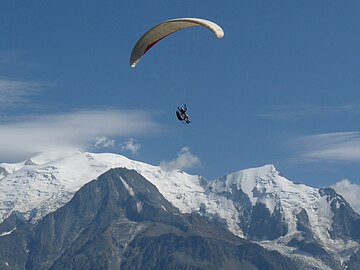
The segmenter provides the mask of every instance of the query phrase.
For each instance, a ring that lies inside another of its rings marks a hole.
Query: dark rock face
[[[2,234],[6,234],[11,231],[15,228],[18,228],[24,225],[25,223],[25,219],[22,214],[15,211],[8,217],[8,218],[1,223],[0,224],[0,235]]]
[[[357,251],[357,252],[352,255],[346,264],[347,268],[347,270],[356,270],[360,269],[360,250]]]
[[[353,238],[358,240],[360,243],[360,218],[355,222],[353,223],[352,228],[352,234]]]
[[[5,177],[10,174],[6,171],[6,169],[2,167],[0,167],[0,176],[3,175],[1,176]]]
[[[332,203],[330,204],[333,215],[333,225],[332,223],[333,230],[329,232],[332,239],[340,238],[343,239],[360,239],[360,217],[351,207],[342,196],[336,193],[333,189],[329,188],[319,189],[320,196],[326,196],[328,201]]]
[[[308,215],[305,209],[302,209],[298,215],[296,216],[297,220],[296,228],[302,234],[301,240],[294,238],[288,242],[287,246],[295,247],[313,257],[317,258],[321,260],[332,269],[342,269],[341,265],[329,254],[327,252],[318,242],[315,238],[310,228],[310,224]]]
[[[165,199],[154,186],[135,171],[124,169],[113,169],[81,188],[68,204],[47,216],[35,225],[29,223],[23,224],[15,216],[4,222],[3,232],[12,232],[0,237],[0,269],[113,269],[251,269],[297,269],[296,265],[276,252],[270,252],[259,246],[237,237],[218,224],[209,222],[206,218],[196,214],[183,215]]]
[[[331,188],[325,188],[323,189],[319,189],[319,194],[323,197],[325,196],[326,200],[330,203],[330,207],[333,214],[332,221],[332,230],[329,231],[329,234],[332,239],[354,240],[358,239],[359,229],[360,231],[359,220],[359,215],[355,213],[347,202]],[[296,216],[297,220],[297,230],[302,234],[301,240],[295,238],[288,242],[288,246],[296,247],[300,250],[312,256],[321,260],[332,269],[343,269],[339,262],[335,260],[333,256],[327,252],[323,246],[321,246],[314,236],[310,228],[309,218],[305,209],[301,209],[303,210]],[[359,258],[354,255],[351,263],[354,265],[354,261]]]
[[[25,164],[27,166],[29,166],[38,165],[30,159],[26,161]]]
[[[232,188],[232,192],[231,193],[225,192],[218,194],[229,199],[233,201],[235,207],[239,213],[240,217],[240,227],[246,234],[249,229],[251,223],[252,211],[252,205],[250,200],[247,194],[246,194],[241,190],[237,189],[236,185],[235,184]]]
[[[122,265],[122,269],[207,269],[211,270],[222,269],[276,269],[280,268],[291,269],[291,264],[283,261],[278,253],[270,253],[267,251],[258,249],[256,245],[246,244],[248,245],[235,245],[223,240],[194,236],[187,237],[171,234],[167,234],[154,238],[141,238],[137,239],[131,243],[125,254],[127,259]],[[137,255],[139,251],[141,256]]]
[[[297,213],[296,219],[297,217],[297,222],[296,227],[298,231],[302,232],[302,235],[305,236],[309,236],[311,235],[311,231],[310,227],[309,218],[306,210],[304,209],[302,209],[298,215]]]
[[[240,227],[248,239],[257,241],[260,240],[273,240],[285,235],[286,235],[287,231],[287,226],[282,219],[282,215],[277,208],[272,215],[267,207],[263,203],[258,203],[253,207],[248,196],[248,195],[234,185],[231,190],[231,192],[223,192],[218,194],[233,201],[235,206],[239,213]]]
[[[307,253],[308,254],[312,257],[317,258],[321,260],[331,269],[335,270],[339,270],[343,269],[341,265],[329,254],[326,251],[318,242],[314,240],[309,237],[306,238],[301,240],[294,238],[288,243],[288,246],[297,248],[303,252]]]
[[[278,210],[271,214],[267,207],[261,203],[257,203],[253,208],[251,222],[247,232],[249,239],[256,240],[273,240],[278,238],[281,236],[286,235],[287,231],[287,226],[282,220],[282,214]]]
[[[253,206],[248,195],[235,184],[226,188],[226,176],[218,180],[217,184],[226,191],[217,192],[217,194],[232,201],[239,214],[239,225],[247,239],[255,241],[264,240],[276,240],[288,233],[288,227],[284,218],[282,210],[281,201],[274,208],[272,214],[265,204],[258,202]],[[345,242],[352,240],[359,241],[360,237],[360,217],[350,206],[343,197],[338,194],[331,188],[321,188],[318,192],[329,203],[332,215],[332,223],[329,232],[330,237],[334,240],[341,240]],[[323,244],[319,242],[318,236],[314,234],[312,227],[315,224],[310,224],[309,216],[306,209],[302,209],[296,216],[296,229],[300,234],[296,234],[295,238],[289,240],[288,247],[296,247],[299,252],[308,256],[316,258],[322,261],[331,269],[343,269],[343,267],[333,254]],[[253,188],[251,196],[255,198],[273,198],[276,202],[276,194],[269,193],[260,187]],[[207,188],[209,193],[214,192],[212,184],[202,184]],[[272,183],[275,187],[277,183]]]

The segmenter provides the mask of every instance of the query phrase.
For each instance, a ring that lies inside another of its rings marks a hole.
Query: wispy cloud
[[[359,197],[360,191],[360,185],[355,184],[350,181],[346,179],[344,179],[331,186],[334,190],[345,198],[345,199],[351,206],[356,212],[360,214],[360,201]]]
[[[141,145],[138,143],[137,143],[135,139],[130,138],[130,139],[127,140],[120,144],[121,149],[124,151],[128,151],[132,153],[133,154],[137,154],[141,148]]]
[[[95,142],[94,145],[96,148],[112,148],[114,149],[118,147],[123,151],[129,152],[133,154],[138,154],[138,153],[142,146],[135,139],[131,138],[127,139],[120,143],[117,143],[115,139],[108,138],[107,136],[99,136],[95,138]]]
[[[98,148],[114,148],[116,143],[114,139],[109,139],[108,137],[104,136],[99,136],[95,138],[95,147]]]
[[[38,82],[28,81],[14,80],[4,79],[0,79],[0,109],[3,109],[23,105],[29,101],[28,97],[32,95],[37,94],[40,92],[43,85]]]
[[[99,146],[111,143],[108,138],[119,136],[120,137],[138,136],[152,132],[159,131],[160,127],[147,113],[139,111],[99,110],[93,111],[81,111],[69,113],[48,115],[37,115],[22,117],[14,117],[0,120],[0,159],[6,159],[20,157],[36,152],[61,150],[66,148],[84,150],[90,149],[97,142]]]
[[[182,170],[186,168],[189,168],[200,165],[200,160],[197,156],[192,153],[189,147],[183,147],[179,153],[178,152],[177,158],[171,161],[162,161],[159,166],[168,171],[169,171],[177,169]]]
[[[360,162],[360,132],[340,132],[338,133],[330,133],[307,136],[299,139],[293,143],[299,148],[299,154],[302,159],[309,160],[341,161]]]
[[[350,113],[360,113],[360,105],[350,104],[345,105],[329,106],[305,104],[297,104],[295,105],[273,106],[266,112],[258,114],[258,116],[274,120],[283,120],[281,121],[289,120],[305,118],[320,116],[326,116],[336,114],[345,113],[349,114]]]

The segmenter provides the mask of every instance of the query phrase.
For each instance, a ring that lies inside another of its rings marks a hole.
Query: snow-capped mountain
[[[316,265],[320,269],[342,269],[351,255],[359,249],[360,229],[360,218],[342,197],[331,189],[318,189],[290,181],[284,177],[271,165],[236,172],[219,179],[208,181],[199,176],[194,176],[178,170],[168,171],[160,167],[132,160],[122,156],[113,154],[100,154],[75,152],[62,154],[40,154],[24,162],[13,164],[0,164],[0,223],[15,214],[25,221],[37,222],[50,213],[65,205],[81,187],[110,169],[122,167],[135,170],[155,186],[164,197],[182,213],[196,212],[209,218],[214,222],[225,225],[235,235],[254,241],[270,249],[275,249],[294,258],[309,260],[309,265]],[[0,236],[11,233],[10,228],[1,230],[0,225]]]
[[[23,213],[25,218],[35,221],[60,207],[69,201],[76,191],[82,186],[112,168],[124,167],[128,169],[134,169],[155,185],[164,196],[168,200],[183,213],[198,211],[201,205],[205,204],[209,214],[217,215],[224,220],[229,220],[229,227],[240,236],[242,232],[236,227],[237,218],[233,217],[236,210],[231,200],[205,193],[205,188],[200,185],[202,178],[198,176],[193,176],[181,171],[166,171],[159,167],[131,160],[123,156],[112,154],[77,153],[64,154],[60,157],[55,155],[43,154],[30,158],[31,162],[24,162],[12,165],[6,164],[0,164],[8,175],[0,179],[0,223],[14,211]]]
[[[259,241],[262,245],[282,251],[284,246],[294,248],[291,252],[296,256],[296,250],[300,250],[326,260],[332,269],[336,269],[338,262],[348,259],[359,247],[359,243],[353,239],[360,239],[360,216],[354,212],[344,198],[330,188],[320,189],[307,186],[303,184],[290,181],[280,174],[273,165],[267,165],[262,167],[245,170],[230,174],[222,178],[209,182],[207,186],[208,191],[229,199],[235,204],[240,221],[239,226],[247,239]],[[288,248],[285,252],[289,252]]]
[[[293,270],[302,269],[298,264],[276,252],[268,250],[247,240],[237,237],[223,226],[212,222],[196,213],[183,214],[163,197],[157,188],[134,170],[118,168],[108,171],[82,187],[67,204],[46,216],[35,224],[25,223],[0,238],[0,269],[29,270],[57,270],[68,269],[81,270],[103,269],[112,270],[125,269],[129,270],[182,269],[217,270],[246,269]]]
[[[321,241],[332,238],[334,210],[343,207],[349,207],[348,203],[339,195],[330,189],[321,189],[310,187],[300,183],[293,182],[280,175],[273,165],[268,165],[258,168],[250,169],[230,174],[221,179],[209,182],[207,189],[208,191],[231,199],[234,203],[239,213],[243,213],[242,218],[243,225],[242,228],[246,236],[255,240],[268,239],[276,239],[280,238],[285,241],[297,237],[301,230],[298,229],[299,215],[306,215],[311,232]],[[277,226],[274,231],[274,226],[271,226],[271,232],[264,230],[267,224],[262,224],[263,228],[262,232],[255,232],[249,231],[249,223],[254,219],[246,220],[250,217],[245,212],[256,207],[260,207],[267,212],[263,219],[270,219],[280,214],[285,227]],[[244,200],[239,200],[242,194],[246,195]]]

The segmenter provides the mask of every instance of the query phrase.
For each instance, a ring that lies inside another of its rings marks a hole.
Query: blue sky
[[[287,178],[318,187],[328,186],[344,179],[359,185],[360,143],[360,64],[359,1],[177,1],[64,1],[0,1],[0,162],[16,161],[39,151],[73,148],[98,152],[114,152],[152,164],[180,162],[179,166],[189,172],[213,179],[238,170],[272,163]],[[129,68],[129,59],[132,48],[139,37],[152,26],[164,20],[180,17],[197,17],[211,20],[219,24],[225,31],[225,37],[218,41],[208,29],[195,28],[182,31],[165,39],[150,50],[135,69]],[[188,103],[192,125],[185,126],[175,118],[176,107]]]

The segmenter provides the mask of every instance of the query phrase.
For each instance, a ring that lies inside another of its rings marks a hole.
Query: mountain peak
[[[257,186],[269,187],[276,185],[275,179],[278,179],[280,176],[274,165],[268,164],[260,167],[247,169],[238,171],[227,175],[220,179],[212,181],[211,185],[214,190],[218,192],[225,191],[229,191],[235,188],[239,190],[241,189],[246,193],[251,193],[253,189]]]
[[[297,264],[276,252],[266,250],[258,245],[239,238],[222,226],[196,213],[182,214],[166,200],[156,187],[135,171],[122,168],[110,170],[98,177],[97,181],[91,181],[80,189],[69,203],[45,217],[36,224],[23,224],[14,228],[14,222],[0,237],[0,249],[1,253],[0,268],[5,269],[194,269],[277,269],[300,269]]]
[[[254,170],[259,172],[260,173],[278,173],[278,172],[274,165],[272,164],[268,164],[255,168],[247,169],[250,170]]]
[[[232,173],[233,174],[239,174],[246,175],[244,174],[251,175],[249,174],[260,177],[272,175],[279,174],[279,173],[273,164],[268,164],[261,166],[242,170]]]
[[[72,152],[63,153],[44,153],[32,157],[31,161],[37,165],[31,165],[25,161],[14,164],[0,163],[0,222],[15,215],[22,222],[30,221],[35,224],[45,216],[65,205],[81,187],[113,168],[124,168],[135,171],[156,187],[162,196],[183,214],[195,212],[225,225],[235,235],[253,240],[276,240],[278,244],[285,245],[291,243],[298,246],[302,245],[301,239],[331,246],[335,253],[345,246],[338,243],[338,239],[359,238],[359,216],[350,209],[343,199],[330,189],[319,189],[292,182],[281,175],[272,164],[231,173],[219,179],[208,181],[201,177],[176,170],[166,171],[160,167],[129,159],[120,155],[108,153]],[[128,180],[124,176],[119,182],[135,201],[136,209],[142,210],[141,201],[142,195],[138,196],[137,191],[141,188],[144,193],[156,194],[143,184],[133,182],[134,178]],[[163,199],[160,206],[157,200],[153,202],[166,212],[170,207],[161,208],[165,203]],[[0,234],[7,235],[13,227],[2,230],[0,226]],[[341,222],[346,217],[346,221]]]

